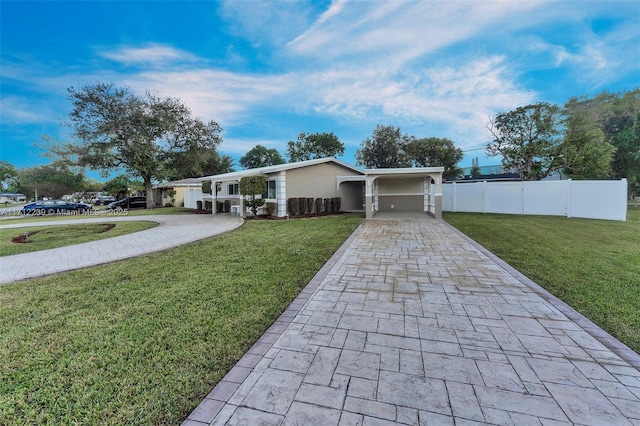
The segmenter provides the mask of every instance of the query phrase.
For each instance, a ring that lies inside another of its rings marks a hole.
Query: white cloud
[[[4,96],[0,98],[0,109],[2,112],[2,123],[6,125],[10,124],[17,125],[32,123],[40,123],[53,121],[49,113],[48,108],[44,114],[43,111],[43,105],[39,102],[15,96]]]
[[[127,65],[143,65],[160,66],[168,63],[189,62],[196,61],[197,57],[191,53],[180,50],[170,46],[152,43],[143,47],[123,46],[113,50],[100,52],[100,56]]]
[[[294,38],[308,27],[319,12],[318,7],[313,2],[297,1],[254,1],[250,2],[233,0],[228,0],[221,3],[219,11],[229,27],[229,31],[251,42],[255,47],[274,46],[279,46]]]
[[[323,16],[307,31],[289,44],[291,51],[298,55],[318,56],[324,60],[340,58],[361,61],[362,56],[367,56],[378,62],[386,62],[399,67],[406,61],[432,53],[444,47],[451,46],[460,41],[468,40],[491,26],[508,25],[517,15],[536,8],[542,2],[488,2],[484,1],[468,2],[464,1],[436,2],[396,1],[392,2],[357,2],[339,3],[329,16]]]

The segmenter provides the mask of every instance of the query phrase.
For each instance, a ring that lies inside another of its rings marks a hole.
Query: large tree
[[[168,181],[195,177],[199,177],[227,173],[233,171],[233,159],[227,155],[219,155],[215,149],[203,148],[194,148],[182,152],[176,153],[169,163],[169,172],[166,177]]]
[[[494,140],[486,145],[487,154],[493,156],[501,155],[503,164],[506,169],[519,173],[522,180],[539,180],[549,175],[563,166],[560,160],[562,141],[562,131],[563,109],[556,105],[543,102],[516,108],[512,111],[499,114],[492,118],[487,126]]]
[[[594,97],[591,102],[599,111],[599,120],[607,141],[617,148],[612,163],[612,176],[618,179],[627,178],[630,196],[635,193],[640,191],[640,87],[633,90],[620,93],[614,93],[604,92]]]
[[[244,155],[239,161],[240,165],[244,168],[249,169],[269,166],[273,165],[284,164],[285,162],[279,152],[275,149],[269,149],[259,144],[258,144]]]
[[[406,145],[414,140],[413,136],[406,135],[402,135],[400,127],[377,125],[371,137],[364,140],[361,144],[361,148],[356,151],[356,164],[370,168],[398,168],[409,167],[411,163],[405,152]]]
[[[320,158],[340,156],[344,154],[344,145],[334,133],[315,133],[311,134],[302,132],[298,136],[297,141],[288,141],[287,155],[291,162],[296,162]]]
[[[416,139],[411,141],[406,145],[405,150],[408,158],[416,167],[437,167],[441,166],[445,169],[443,175],[444,178],[454,178],[460,175],[462,171],[457,165],[464,156],[463,151],[455,146],[454,142],[446,138],[429,137],[427,138]]]
[[[204,122],[197,118],[193,118],[189,109],[176,98],[163,98],[147,93],[143,96],[137,96],[128,88],[117,88],[113,84],[99,83],[79,89],[69,88],[69,95],[73,108],[70,114],[70,124],[79,143],[65,145],[65,154],[77,159],[79,165],[106,172],[124,170],[127,174],[141,178],[144,182],[147,198],[147,207],[154,207],[153,193],[150,189],[154,180],[162,180],[169,175],[174,160],[185,152],[199,154],[208,150],[215,150],[221,142],[221,127],[214,121]],[[201,158],[193,158],[194,163]]]
[[[566,103],[565,108],[567,117],[565,127],[564,139],[561,149],[561,157],[559,161],[563,165],[562,172],[565,176],[575,179],[605,179],[612,175],[612,161],[616,148],[607,139],[599,121],[599,111],[590,100],[572,98]]]

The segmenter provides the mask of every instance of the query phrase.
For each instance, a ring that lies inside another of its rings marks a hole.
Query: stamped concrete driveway
[[[530,425],[640,425],[640,356],[441,220],[366,220],[280,318],[247,353],[184,422],[184,426],[223,425]]]
[[[0,257],[0,284],[106,263],[166,249],[229,231],[242,225],[242,219],[228,215],[151,215],[149,216],[108,216],[95,218],[67,220],[56,222],[38,222],[0,225],[0,229],[39,226],[61,225],[78,223],[130,221],[137,220],[157,222],[159,226],[154,228],[117,237],[86,243],[47,250],[10,256]]]

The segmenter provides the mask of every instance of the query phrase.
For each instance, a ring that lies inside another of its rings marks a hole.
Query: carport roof
[[[364,173],[368,176],[378,176],[395,177],[424,176],[430,176],[436,174],[442,174],[444,171],[444,167],[420,167],[416,168],[394,168],[372,169],[365,169]]]

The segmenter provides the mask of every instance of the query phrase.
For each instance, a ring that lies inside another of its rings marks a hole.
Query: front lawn
[[[0,424],[14,425],[31,424],[179,424],[273,322],[362,220],[361,216],[341,215],[332,217],[281,221],[249,221],[242,227],[232,232],[176,248],[116,263],[0,286]]]
[[[0,229],[0,256],[12,255],[49,249],[99,240],[123,235],[148,229],[158,225],[150,221],[131,221],[129,222],[112,222],[46,226],[40,226],[16,228]]]
[[[506,215],[471,213],[444,213],[444,219],[578,311],[640,354],[640,210],[628,210],[627,222],[553,217]]]

